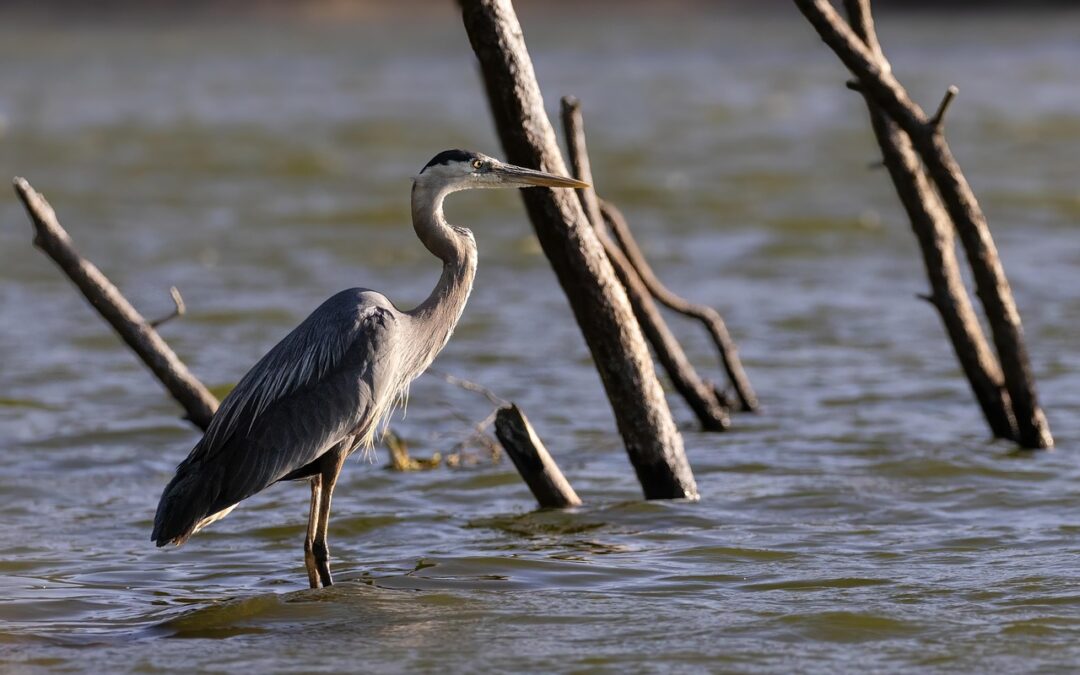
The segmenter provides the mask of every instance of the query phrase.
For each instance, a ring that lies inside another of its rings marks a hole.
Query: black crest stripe
[[[420,173],[432,166],[439,165],[444,165],[453,162],[468,162],[478,157],[475,153],[458,149],[454,149],[441,152],[431,159],[423,168]]]

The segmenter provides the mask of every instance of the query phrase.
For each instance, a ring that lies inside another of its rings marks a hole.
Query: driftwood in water
[[[716,345],[722,362],[738,398],[743,411],[755,411],[758,406],[757,398],[738,357],[737,349],[720,314],[713,308],[691,302],[674,293],[662,283],[648,262],[621,212],[611,203],[599,198],[594,187],[577,190],[583,209],[607,249],[612,237],[632,269],[652,298],[673,311],[702,322]],[[568,147],[570,163],[576,178],[592,184],[591,163],[588,154],[580,103],[575,97],[567,96],[562,99],[562,119]]]
[[[701,322],[711,337],[740,405],[740,409],[745,412],[755,412],[759,406],[757,396],[741,363],[736,346],[720,313],[712,307],[694,303],[670,291],[655,274],[637,243],[622,212],[608,201],[600,199],[600,208],[604,221],[651,294],[657,301],[671,310]]]
[[[382,441],[390,454],[390,461],[387,466],[390,470],[402,472],[416,471],[434,469],[441,465],[443,459],[442,454],[437,452],[427,459],[417,459],[410,456],[407,444],[398,434],[388,427],[383,434]]]
[[[934,115],[928,115],[915,103],[893,75],[879,49],[871,49],[840,16],[828,0],[795,0],[796,4],[825,42],[856,77],[855,86],[907,135],[929,178],[936,187],[943,206],[964,247],[973,275],[976,291],[987,317],[1002,372],[1003,382],[1016,426],[1016,441],[1025,448],[1052,448],[1053,441],[1045,415],[1039,405],[1018,311],[985,217],[944,135],[945,114],[958,91],[951,86]],[[869,27],[869,2],[856,6],[860,22],[864,28]],[[1000,422],[990,421],[996,432],[1004,427]],[[986,376],[992,379],[993,371],[987,371]]]
[[[53,209],[41,194],[35,191],[25,178],[16,178],[14,182],[15,191],[26,208],[35,229],[34,245],[46,253],[76,285],[90,303],[149,368],[186,412],[186,418],[199,428],[205,430],[218,406],[218,401],[201,382],[197,379],[158,333],[155,328],[162,320],[151,323],[144,318],[97,267],[78,253],[71,238],[60,224]],[[175,315],[182,314],[182,300],[177,300],[178,294],[173,288],[173,298],[177,305]]]
[[[483,432],[489,423],[494,422],[496,435],[502,448],[511,459],[519,473],[537,499],[540,506],[547,508],[563,508],[580,505],[581,501],[548,452],[524,414],[517,405],[504,399],[485,386],[435,369],[429,369],[428,373],[439,377],[450,384],[481,395],[496,407],[493,413],[474,426],[475,432],[474,437],[488,438]]]
[[[542,508],[564,508],[582,505],[581,500],[568,482],[520,409],[512,404],[498,410],[495,421],[496,436]]]
[[[629,456],[647,498],[696,498],[697,490],[680,435],[673,420],[642,335],[625,292],[575,196],[566,190],[532,189],[521,193],[538,239],[563,288],[603,382]],[[563,175],[567,174],[524,41],[521,27],[509,0],[461,0],[463,22],[472,47],[478,59],[497,130],[509,162]]]
[[[985,337],[961,274],[957,257],[954,229],[937,193],[927,178],[909,136],[884,114],[873,98],[866,96],[866,100],[873,129],[883,155],[883,159],[919,243],[932,292],[927,298],[939,313],[959,361],[993,434],[998,438],[1017,439],[1016,423],[1012,413],[999,364]],[[875,56],[883,71],[891,68],[880,47],[866,0],[845,0],[852,27]]]
[[[576,190],[584,211],[627,293],[635,315],[658,360],[667,373],[674,387],[692,409],[704,429],[711,431],[724,431],[730,426],[727,408],[719,398],[714,387],[704,381],[694,369],[677,339],[669,328],[640,275],[626,255],[610,235],[601,212],[599,200],[593,187]],[[589,184],[593,182],[585,138],[583,118],[578,101],[571,97],[563,97],[561,107],[563,124],[573,176]]]

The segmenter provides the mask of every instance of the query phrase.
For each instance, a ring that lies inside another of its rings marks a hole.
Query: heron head
[[[508,164],[480,153],[462,150],[446,150],[435,156],[414,179],[415,183],[443,186],[449,191],[483,188],[518,187],[549,187],[580,188],[589,187],[589,184],[575,179]]]

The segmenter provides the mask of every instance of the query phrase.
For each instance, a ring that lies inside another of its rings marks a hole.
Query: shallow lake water
[[[933,311],[915,296],[927,288],[918,253],[885,173],[867,168],[877,157],[861,100],[843,88],[846,73],[794,9],[753,16],[682,11],[588,14],[570,23],[536,5],[522,18],[551,113],[563,93],[582,98],[598,188],[622,207],[670,287],[723,311],[764,407],[759,415],[738,415],[729,434],[702,434],[682,401],[670,397],[702,495],[700,502],[643,502],[582,339],[515,194],[486,192],[457,195],[447,204],[450,221],[473,228],[482,253],[475,293],[437,368],[483,384],[522,406],[586,504],[569,512],[539,511],[508,460],[404,474],[386,470],[387,454],[348,463],[335,497],[330,537],[337,586],[308,591],[301,557],[308,490],[300,485],[275,485],[179,549],[157,550],[148,540],[155,503],[173,468],[199,437],[160,388],[46,258],[32,249],[29,224],[12,193],[0,200],[0,670],[181,671],[637,672],[1065,671],[1080,659],[1079,348],[1080,180],[1080,14],[883,14],[878,23],[886,50],[913,96],[931,108],[949,83],[962,90],[950,113],[950,138],[989,216],[1023,316],[1039,390],[1059,446],[1054,453],[1022,454],[989,436]],[[149,317],[167,313],[169,285],[181,288],[190,312],[161,330],[197,375],[220,394],[323,298],[350,286],[370,286],[408,307],[422,299],[438,277],[438,264],[417,242],[408,223],[409,178],[438,150],[459,146],[501,155],[461,23],[450,11],[430,17],[362,22],[233,20],[62,25],[4,20],[0,32],[0,175],[24,175],[49,198],[77,243]],[[414,384],[406,418],[392,421],[418,457],[451,450],[491,408],[483,398],[427,374]],[[719,379],[714,352],[696,326],[671,319],[697,365]]]

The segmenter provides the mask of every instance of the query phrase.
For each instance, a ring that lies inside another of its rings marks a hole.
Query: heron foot
[[[329,566],[329,551],[325,542],[305,540],[304,548],[305,554],[305,566],[307,570],[310,588],[314,589],[333,585],[333,581]]]
[[[315,589],[320,587],[320,579],[318,569],[312,549],[312,542],[309,540],[305,540],[304,547],[304,552],[305,564],[310,588]]]
[[[333,582],[329,566],[329,552],[328,547],[325,541],[315,540],[313,547],[313,556],[317,573],[322,587],[328,587],[334,584]]]

